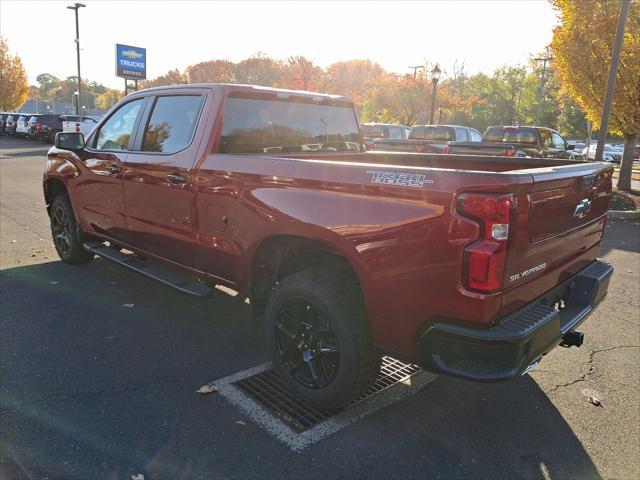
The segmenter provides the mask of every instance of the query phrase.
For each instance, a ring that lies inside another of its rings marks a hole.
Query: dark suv
[[[1,113],[0,116],[0,133],[4,133],[5,131],[5,125],[7,117],[11,114],[8,113]]]
[[[62,130],[62,119],[60,114],[44,114],[43,115],[35,116],[30,119],[30,126],[29,135],[43,141],[50,143],[54,142],[56,133],[61,132]]]

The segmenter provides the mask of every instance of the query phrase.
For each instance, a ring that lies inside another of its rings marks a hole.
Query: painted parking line
[[[422,371],[407,378],[386,389],[372,395],[302,432],[297,432],[283,422],[279,418],[246,394],[234,384],[240,381],[271,369],[271,363],[267,362],[262,364],[211,382],[217,388],[218,394],[223,396],[228,402],[236,407],[268,433],[282,442],[292,450],[298,452],[326,437],[339,431],[350,425],[383,408],[411,396],[435,379],[437,375]]]

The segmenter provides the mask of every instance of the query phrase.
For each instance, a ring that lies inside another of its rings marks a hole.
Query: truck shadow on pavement
[[[55,478],[126,478],[142,472],[146,478],[393,478],[601,478],[595,466],[564,417],[529,375],[507,383],[481,385],[440,376],[415,395],[371,415],[296,454],[248,420],[238,425],[242,415],[220,397],[195,394],[200,385],[266,361],[261,327],[251,319],[250,306],[222,293],[207,301],[194,300],[98,259],[83,267],[72,267],[56,262],[10,268],[0,272],[0,332],[2,444],[0,451],[0,478],[43,476]]]

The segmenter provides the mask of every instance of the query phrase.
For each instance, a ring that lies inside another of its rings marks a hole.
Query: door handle
[[[168,174],[166,177],[169,182],[173,184],[183,184],[187,182],[187,177],[183,175],[177,174]]]
[[[110,165],[107,169],[107,171],[111,174],[115,174],[113,175],[120,173],[122,170],[122,168],[116,165]]]

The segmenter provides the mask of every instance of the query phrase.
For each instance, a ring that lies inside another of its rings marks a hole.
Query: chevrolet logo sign
[[[127,57],[133,59],[138,59],[144,56],[142,55],[144,54],[135,51],[133,50],[125,50],[121,52],[121,56]]]

